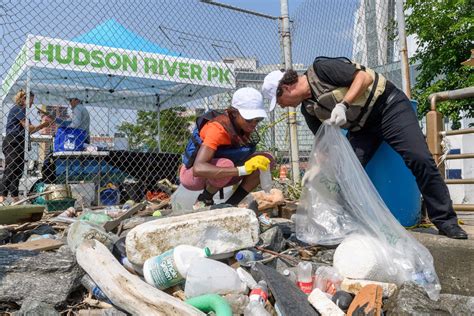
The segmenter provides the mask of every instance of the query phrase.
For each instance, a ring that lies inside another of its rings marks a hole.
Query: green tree
[[[470,51],[474,46],[474,20],[472,0],[406,0],[406,9],[410,14],[406,19],[407,33],[416,35],[418,47],[414,56],[411,60],[412,63],[419,63],[417,81],[413,92],[414,96],[419,102],[419,116],[424,115],[429,109],[428,97],[431,93],[468,87],[474,85],[474,68],[460,64],[470,57]],[[474,102],[467,100],[457,100],[440,103],[437,108],[442,114],[449,117],[459,126],[460,114],[461,109],[467,112],[467,117],[474,117]]]
[[[136,123],[123,122],[118,128],[118,131],[122,132],[127,136],[131,150],[143,150],[154,151],[158,149],[158,143],[157,138],[159,133],[161,140],[161,151],[173,153],[182,153],[191,135],[189,128],[190,122],[195,120],[195,115],[186,115],[184,108],[173,108],[161,111],[160,116],[160,126],[158,126],[158,113],[154,111],[138,111]]]

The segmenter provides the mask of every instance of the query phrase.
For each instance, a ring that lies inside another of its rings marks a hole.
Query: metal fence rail
[[[438,102],[456,99],[473,98],[474,96],[474,87],[467,88],[450,91],[445,91],[433,94],[429,96],[431,104],[431,109],[427,116],[427,140],[429,148],[435,161],[439,166],[442,176],[445,177],[445,168],[444,164],[445,160],[464,159],[470,159],[474,158],[474,153],[448,154],[443,156],[442,149],[442,143],[443,137],[449,136],[460,135],[474,134],[474,129],[472,128],[448,131],[444,131],[444,125],[441,123],[443,118],[441,113],[436,111],[436,106]],[[474,178],[470,178],[468,179],[445,179],[445,184],[460,185],[470,185],[474,184]],[[454,204],[453,206],[456,211],[474,211],[474,204]]]

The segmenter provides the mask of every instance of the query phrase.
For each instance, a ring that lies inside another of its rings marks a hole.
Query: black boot
[[[449,224],[444,226],[441,228],[439,228],[439,235],[444,235],[450,238],[455,239],[468,239],[468,235],[467,234],[457,223],[452,223],[454,224]]]

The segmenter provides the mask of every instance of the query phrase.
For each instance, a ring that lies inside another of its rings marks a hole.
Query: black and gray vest
[[[364,71],[372,77],[373,81],[364,93],[352,103],[346,113],[347,123],[340,127],[354,131],[358,131],[363,127],[367,120],[375,103],[380,95],[385,91],[386,81],[385,77],[368,68],[344,58],[342,60],[355,65],[356,69]],[[320,80],[314,69],[314,64],[308,68],[306,75],[314,97],[303,101],[302,106],[305,106],[309,114],[316,116],[319,120],[323,121],[330,118],[332,110],[336,104],[342,101],[349,88],[347,87],[339,87],[328,84]]]

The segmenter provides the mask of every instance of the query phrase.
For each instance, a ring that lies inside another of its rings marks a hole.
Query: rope
[[[451,151],[452,147],[451,143],[447,137],[445,132],[443,132],[442,135],[442,141],[441,143],[443,154],[440,158],[439,163],[438,161],[437,167],[439,167],[445,160],[450,151]]]

